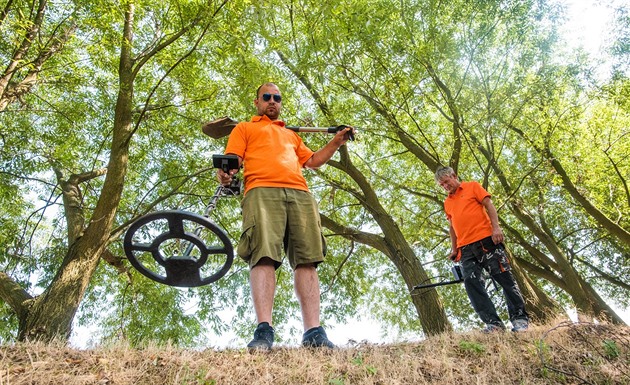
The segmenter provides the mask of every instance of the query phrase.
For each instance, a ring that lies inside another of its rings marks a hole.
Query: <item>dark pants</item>
[[[484,323],[488,325],[505,326],[498,315],[495,307],[487,292],[482,274],[482,269],[488,271],[492,278],[502,287],[506,302],[510,321],[521,319],[528,320],[528,315],[525,309],[524,301],[519,288],[512,275],[503,244],[494,245],[493,240],[489,237],[461,248],[461,264],[465,288],[472,305],[474,309]]]

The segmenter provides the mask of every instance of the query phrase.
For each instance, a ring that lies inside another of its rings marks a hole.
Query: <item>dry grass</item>
[[[578,324],[563,322],[552,326],[534,327],[524,333],[500,333],[486,335],[476,332],[435,336],[418,343],[383,345],[360,344],[331,351],[296,348],[278,348],[269,353],[251,354],[244,350],[200,351],[151,347],[143,349],[133,349],[121,345],[90,350],[77,350],[62,346],[28,343],[1,347],[0,385],[47,384],[81,385],[86,384],[116,385],[135,384],[193,384],[197,385],[224,384],[252,385],[265,384],[327,384],[331,385],[364,384],[441,384],[630,384],[630,328],[610,325]]]

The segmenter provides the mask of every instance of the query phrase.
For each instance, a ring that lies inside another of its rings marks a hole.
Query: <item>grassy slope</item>
[[[380,345],[360,344],[331,351],[296,348],[276,348],[270,353],[251,354],[244,350],[200,351],[183,350],[171,347],[152,347],[134,349],[121,345],[88,350],[76,350],[61,346],[28,343],[2,347],[0,351],[0,384],[98,384],[102,385],[151,384],[230,384],[247,385],[270,384],[345,384],[441,384],[630,384],[630,328],[620,326],[566,323],[534,328],[524,333],[498,333],[487,335],[476,332],[435,336],[419,343]]]

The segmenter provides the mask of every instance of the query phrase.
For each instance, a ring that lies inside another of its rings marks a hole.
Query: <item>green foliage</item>
[[[179,209],[202,213],[216,186],[210,155],[224,151],[225,139],[213,140],[200,133],[201,122],[226,115],[245,121],[255,112],[252,105],[255,87],[266,81],[278,82],[285,97],[283,117],[289,124],[321,125],[352,124],[359,129],[358,141],[347,145],[350,156],[433,280],[450,279],[449,240],[441,204],[445,196],[433,180],[434,165],[457,162],[462,178],[480,180],[489,190],[502,218],[514,232],[508,239],[517,256],[532,265],[531,281],[567,308],[573,304],[556,264],[532,255],[531,248],[550,256],[548,244],[516,210],[522,207],[578,273],[605,297],[622,306],[630,306],[624,282],[630,281],[629,245],[611,235],[569,193],[549,160],[559,160],[582,195],[625,230],[630,227],[629,157],[630,85],[619,62],[613,79],[603,82],[590,77],[590,62],[561,55],[555,25],[560,12],[545,1],[453,1],[446,7],[440,2],[350,0],[327,2],[274,0],[263,3],[247,1],[221,3],[192,1],[137,2],[131,46],[134,63],[140,63],[152,49],[184,28],[183,37],[139,68],[134,86],[134,135],[131,141],[128,172],[108,250],[128,268],[120,238],[131,221],[147,211]],[[77,30],[63,50],[48,61],[34,89],[0,115],[0,265],[25,289],[36,296],[53,280],[69,246],[60,183],[75,175],[107,167],[116,105],[124,8],[101,0],[58,4],[47,12],[42,37],[69,19],[77,23]],[[249,338],[254,322],[245,263],[237,260],[227,276],[209,287],[183,290],[157,285],[132,270],[123,271],[103,262],[92,278],[77,320],[78,325],[99,324],[102,339],[124,337],[137,346],[147,339],[190,346],[203,346],[207,328],[219,334],[234,330],[240,339]],[[411,295],[397,267],[384,254],[326,229],[329,250],[326,263],[319,266],[323,303],[323,322],[330,324],[367,314],[382,322],[388,335],[419,334],[420,326]],[[349,176],[327,165],[317,172],[305,172],[323,214],[346,226],[379,236],[383,233],[369,209],[357,197],[363,193]],[[470,329],[478,322],[460,284],[436,289],[456,330]],[[29,13],[20,1],[0,26],[0,56],[6,63],[24,35],[27,23],[16,15]],[[280,268],[274,318],[277,326],[298,318],[299,308],[293,294],[292,272]],[[221,201],[211,217],[237,244],[240,234],[239,199]],[[82,211],[88,224],[102,194],[103,176],[80,184]],[[17,321],[3,304],[1,339],[8,340],[16,333]],[[623,25],[613,47],[622,61],[628,10],[620,8],[617,21]],[[315,150],[330,139],[324,134],[303,134],[304,141]],[[279,340],[290,341],[303,331],[278,326]],[[535,274],[537,270],[561,277],[556,281]]]
[[[614,340],[605,340],[601,342],[604,349],[604,356],[608,359],[615,359],[619,357],[621,353],[619,348],[617,344]]]
[[[477,355],[486,353],[486,348],[483,344],[473,341],[460,340],[458,345],[461,351],[465,353]]]
[[[375,375],[378,371],[376,367],[372,365],[370,365],[364,362],[363,354],[360,352],[352,359],[352,363],[357,366],[365,368],[366,372],[370,375]]]

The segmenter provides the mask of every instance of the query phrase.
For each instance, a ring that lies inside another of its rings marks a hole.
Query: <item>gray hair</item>
[[[435,173],[435,180],[438,181],[443,177],[446,176],[456,176],[456,174],[452,167],[445,166],[439,166]]]

